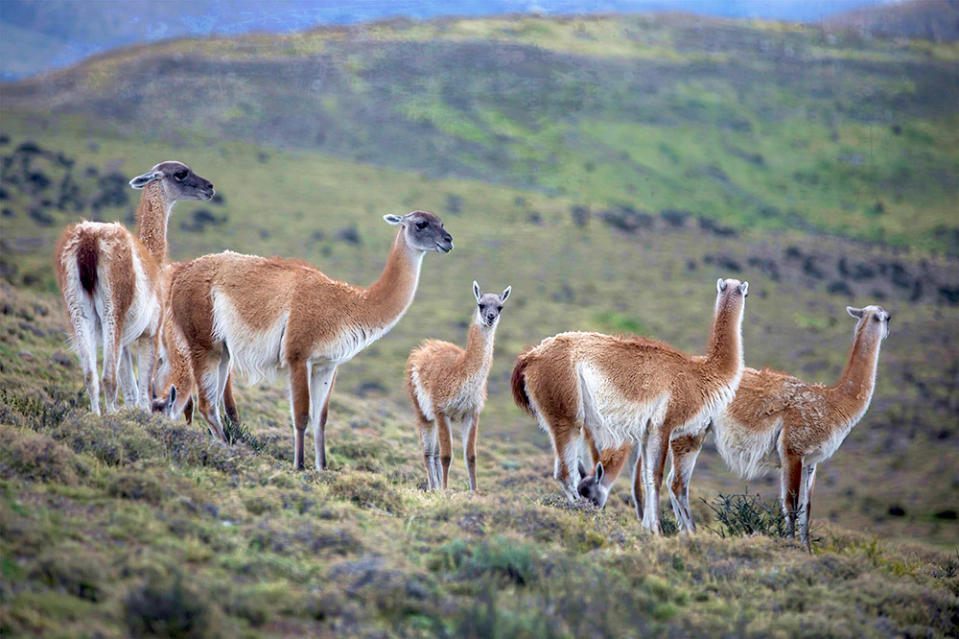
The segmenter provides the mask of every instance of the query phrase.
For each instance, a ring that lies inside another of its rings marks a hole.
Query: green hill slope
[[[336,394],[332,407],[338,424],[330,439],[330,472],[291,473],[289,425],[276,419],[283,392],[265,387],[246,391],[243,409],[248,425],[231,448],[212,442],[204,432],[126,411],[100,419],[89,415],[75,383],[76,365],[61,356],[63,323],[51,298],[4,286],[0,323],[0,557],[0,604],[5,636],[87,637],[168,636],[192,637],[315,636],[394,637],[546,637],[621,636],[625,634],[859,637],[899,635],[948,636],[959,622],[959,563],[954,555],[907,544],[891,544],[831,526],[817,526],[815,552],[810,556],[794,542],[763,536],[721,539],[722,526],[698,508],[705,530],[692,537],[652,538],[642,533],[628,506],[615,500],[603,512],[570,508],[556,493],[547,455],[526,444],[485,438],[479,461],[480,494],[471,497],[461,489],[465,474],[458,459],[453,471],[456,487],[447,494],[425,494],[413,430],[389,403]]]
[[[816,508],[821,517],[890,537],[920,539],[949,546],[959,541],[959,522],[948,517],[959,509],[959,423],[955,421],[959,368],[955,327],[959,322],[959,263],[871,245],[800,234],[741,233],[675,209],[651,216],[627,207],[583,209],[573,199],[459,179],[440,180],[310,153],[280,151],[235,143],[203,147],[89,138],[63,124],[61,133],[35,135],[33,148],[14,138],[0,155],[6,193],[0,240],[0,267],[10,282],[56,292],[50,261],[54,239],[63,225],[82,217],[126,219],[138,194],[125,186],[125,176],[137,175],[159,159],[180,158],[216,183],[221,200],[209,203],[180,203],[174,211],[169,230],[172,258],[181,259],[225,249],[306,259],[332,276],[356,283],[372,283],[382,268],[394,229],[380,219],[383,213],[425,208],[441,214],[457,248],[449,255],[427,256],[415,302],[396,328],[339,371],[336,395],[385,398],[413,423],[401,376],[409,351],[427,336],[463,344],[473,305],[471,281],[492,288],[513,285],[513,294],[499,327],[481,438],[548,449],[548,438],[512,402],[507,385],[516,353],[550,335],[567,330],[642,333],[697,353],[704,348],[717,276],[739,276],[751,282],[744,333],[747,364],[780,368],[814,381],[833,383],[846,360],[853,326],[844,311],[845,304],[881,303],[894,313],[891,338],[883,346],[873,407],[836,456],[820,470]],[[727,472],[714,450],[706,450],[698,465],[693,490],[703,496],[743,491],[743,483]],[[266,422],[287,427],[288,411],[283,401],[263,407]],[[773,475],[750,487],[771,496],[779,493]],[[257,404],[249,388],[239,387],[241,412]],[[340,419],[333,413],[330,437],[335,440]],[[77,392],[83,385],[76,369],[70,379]],[[17,361],[17,350],[8,350],[8,361]],[[282,379],[274,384],[284,398]]]
[[[82,117],[92,131],[178,141],[231,139],[320,150],[358,161],[445,176],[471,177],[571,197],[590,207],[628,203],[641,209],[681,208],[740,227],[817,229],[850,236],[938,249],[951,247],[941,227],[957,208],[959,57],[955,44],[889,42],[829,34],[817,28],[664,15],[557,19],[525,17],[471,20],[399,21],[291,35],[178,41],[105,55],[69,70],[1,88],[6,111]]]

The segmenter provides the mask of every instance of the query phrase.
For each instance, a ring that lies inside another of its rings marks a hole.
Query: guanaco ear
[[[578,470],[581,478],[585,478],[588,474],[587,470],[583,464],[582,460],[578,460]]]
[[[383,215],[385,221],[392,225],[397,225],[401,223],[403,218],[400,216],[391,214]]]
[[[162,171],[151,171],[131,179],[129,183],[131,187],[138,190],[143,188],[150,183],[163,177]]]
[[[601,481],[604,475],[604,468],[601,462],[598,462],[596,467],[595,476],[595,480],[598,484]]]
[[[726,289],[727,285],[725,281],[721,278],[717,279],[717,292],[722,292]]]
[[[477,282],[474,280],[472,284],[473,292],[475,297],[478,302],[482,296],[482,292]]]
[[[168,405],[172,407],[176,403],[177,395],[177,390],[175,385],[171,385],[171,390],[168,399]]]
[[[511,286],[507,286],[507,288],[501,293],[499,297],[501,302],[505,302],[509,296],[511,291]]]
[[[746,297],[748,296],[748,281],[744,281],[739,285],[739,289],[745,298]]]
[[[857,308],[848,306],[846,308],[847,313],[854,318],[860,319],[864,316],[865,309],[861,308]]]

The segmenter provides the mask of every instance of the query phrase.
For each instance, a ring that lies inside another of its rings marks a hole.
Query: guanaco
[[[706,355],[693,357],[655,340],[639,337],[616,337],[595,333],[563,333],[547,339],[519,356],[511,378],[515,403],[532,415],[551,436],[555,452],[554,475],[571,501],[577,500],[580,475],[578,460],[583,428],[587,429],[600,450],[621,448],[631,441],[639,446],[638,466],[646,496],[641,525],[656,533],[661,533],[658,510],[659,490],[671,439],[702,432],[714,415],[722,411],[732,399],[743,370],[741,326],[748,283],[720,278]],[[677,513],[677,518],[692,520],[688,513]]]
[[[103,387],[106,411],[116,411],[117,372],[125,403],[150,410],[149,384],[153,371],[157,333],[161,319],[161,270],[167,259],[167,225],[173,206],[178,200],[210,200],[214,194],[213,184],[181,162],[167,160],[129,181],[132,188],[144,190],[136,212],[137,227],[135,236],[120,224],[85,221],[68,226],[58,240],[54,255],[55,269],[69,318],[73,346],[79,357],[92,412],[100,414],[100,383],[97,376],[97,345],[103,345]],[[134,376],[131,347],[137,351],[139,384]]]
[[[472,286],[477,305],[469,331],[465,350],[449,342],[428,339],[410,353],[406,370],[407,386],[416,415],[426,468],[429,489],[447,488],[452,452],[450,421],[461,420],[464,457],[467,465],[470,491],[476,491],[476,444],[479,415],[485,403],[487,379],[493,361],[494,339],[501,312],[511,290],[510,285],[500,294],[484,294],[475,280]]]
[[[388,332],[401,318],[413,300],[424,255],[429,252],[447,253],[453,249],[452,238],[438,217],[424,210],[401,215],[385,215],[384,220],[399,227],[380,278],[367,288],[332,279],[304,261],[275,258],[266,258],[229,252],[206,256],[188,262],[175,273],[170,291],[173,318],[185,337],[198,390],[198,410],[222,439],[223,432],[218,409],[232,365],[251,380],[285,369],[289,377],[291,413],[295,436],[294,468],[304,470],[304,434],[308,423],[313,428],[316,469],[326,469],[325,430],[329,399],[337,368]]]

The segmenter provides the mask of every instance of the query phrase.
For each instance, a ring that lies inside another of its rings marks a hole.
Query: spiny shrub
[[[745,536],[758,534],[773,537],[784,537],[788,535],[787,522],[778,504],[764,501],[759,495],[736,494],[730,495],[719,494],[712,502],[703,501],[715,515],[721,526],[716,532],[722,537]]]
[[[266,444],[251,432],[249,428],[228,418],[223,418],[224,433],[230,445],[239,443],[243,443],[250,447],[255,453],[259,453],[265,448]]]
[[[432,566],[437,570],[455,571],[460,579],[474,579],[482,577],[493,577],[522,586],[529,584],[536,579],[537,570],[535,552],[529,545],[498,536],[474,545],[462,539],[456,539],[442,546],[439,553],[432,561]]]
[[[4,412],[10,413],[9,417],[4,419],[5,423],[13,421],[27,426],[34,430],[45,431],[60,424],[68,413],[79,404],[81,397],[79,392],[68,391],[55,387],[40,395],[22,395],[9,392],[5,389],[0,389],[0,405],[4,405]],[[20,417],[14,420],[13,416]]]
[[[201,638],[210,637],[216,634],[212,607],[203,596],[184,585],[181,576],[178,575],[148,582],[130,591],[124,599],[124,617],[131,635],[135,637],[156,637]]]

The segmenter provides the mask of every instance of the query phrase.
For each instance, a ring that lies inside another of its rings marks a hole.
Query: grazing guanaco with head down
[[[97,374],[97,345],[101,343],[103,351],[103,385],[106,411],[115,411],[118,372],[125,403],[149,410],[150,405],[149,384],[153,370],[156,344],[155,337],[161,321],[162,292],[160,271],[167,258],[167,225],[173,206],[177,200],[208,200],[214,196],[213,184],[180,162],[168,161],[156,165],[150,171],[131,180],[129,185],[144,192],[136,211],[137,226],[135,235],[118,223],[83,222],[66,227],[57,242],[54,259],[58,282],[69,315],[73,346],[79,356],[92,411],[100,415],[100,384]],[[139,385],[134,376],[131,350],[134,345],[138,351]]]
[[[171,306],[168,299],[164,305],[163,317],[156,359],[156,370],[153,382],[152,410],[173,419],[182,414],[187,424],[192,424],[194,408],[194,397],[197,389],[192,370],[187,342],[173,318]],[[239,422],[238,414],[232,391],[232,383],[228,375],[223,400],[227,416],[234,424]],[[173,274],[183,263],[171,263],[163,269],[163,289],[169,291]],[[219,436],[211,427],[211,432],[215,437]]]
[[[439,217],[421,210],[407,214],[383,216],[389,224],[400,226],[381,275],[370,287],[358,287],[330,278],[311,265],[301,261],[245,255],[229,252],[205,256],[187,263],[175,273],[171,289],[171,303],[174,319],[188,343],[194,377],[198,384],[198,410],[219,435],[223,433],[217,409],[232,366],[253,379],[284,369],[288,372],[295,440],[294,465],[299,471],[304,468],[304,433],[308,424],[313,428],[316,468],[326,469],[325,430],[328,403],[337,367],[388,332],[403,315],[414,298],[422,262],[426,252],[450,252],[454,246]]]
[[[406,372],[407,386],[418,421],[418,427],[426,466],[429,489],[447,488],[452,451],[450,424],[452,420],[462,420],[462,438],[471,492],[476,490],[475,462],[478,419],[486,399],[486,382],[492,364],[495,332],[503,306],[511,291],[510,285],[500,294],[484,294],[474,280],[472,289],[478,305],[469,332],[465,350],[449,342],[434,340],[426,340],[409,355]]]
[[[699,433],[707,427],[709,420],[731,401],[743,370],[741,325],[748,284],[734,279],[720,280],[706,354],[692,357],[663,343],[645,338],[623,338],[594,333],[563,333],[547,339],[519,356],[511,383],[516,404],[528,411],[551,436],[555,454],[554,475],[570,499],[577,500],[580,477],[578,458],[583,428],[587,429],[599,450],[622,448],[631,441],[640,447],[639,464],[646,499],[642,519],[643,527],[661,534],[658,511],[659,490],[671,439]],[[688,513],[676,512],[680,521],[691,521]]]

